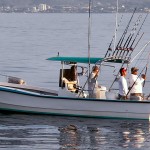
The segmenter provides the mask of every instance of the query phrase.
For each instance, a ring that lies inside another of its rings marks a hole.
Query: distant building
[[[40,11],[46,11],[47,9],[47,5],[45,4],[39,4],[39,8],[38,6],[39,10]]]
[[[48,5],[47,4],[47,9],[51,9],[52,8]]]
[[[36,8],[38,7],[33,7],[32,9],[32,13],[33,11],[34,13],[40,11]]]
[[[146,12],[149,12],[150,14],[150,9],[148,8],[144,8],[145,13]]]

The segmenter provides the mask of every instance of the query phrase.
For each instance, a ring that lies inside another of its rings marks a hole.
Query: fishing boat
[[[141,26],[140,23],[141,17],[138,18],[131,32],[127,35],[132,19],[134,15],[135,11],[134,11],[127,25],[114,50],[111,47],[113,42],[111,42],[107,51],[103,58],[95,57],[60,57],[62,56],[52,57],[48,58],[47,61],[58,61],[62,64],[62,68],[60,68],[59,82],[58,91],[45,88],[37,87],[28,85],[21,79],[8,76],[8,82],[0,82],[0,111],[16,112],[21,113],[43,114],[52,115],[74,116],[81,117],[104,118],[132,119],[150,119],[150,101],[147,96],[142,101],[127,99],[129,100],[122,100],[117,98],[117,88],[114,92],[113,85],[116,81],[116,76],[113,83],[112,81],[109,89],[102,85],[99,88],[98,96],[94,97],[89,97],[89,92],[87,88],[87,84],[89,79],[90,73],[90,67],[84,67],[90,64],[94,66],[96,65],[100,67],[111,66],[112,64],[119,65],[122,67],[131,63],[134,58],[131,60],[132,53],[141,39],[143,34],[138,38],[142,26],[146,19],[147,15],[141,23]],[[75,83],[70,83],[69,79],[70,69],[71,66],[83,67],[86,69],[85,74],[85,82],[81,87],[79,83],[74,86]],[[138,54],[142,51],[148,46],[150,42],[147,42]],[[73,84],[71,88],[69,84]]]

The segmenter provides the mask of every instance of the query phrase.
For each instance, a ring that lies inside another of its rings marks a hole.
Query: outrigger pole
[[[118,7],[119,3],[118,0],[117,1],[116,7],[117,5],[116,10],[116,26],[114,40],[114,51],[116,47],[117,34],[117,30],[118,22]]]
[[[88,26],[88,59],[89,73],[89,77],[90,75],[90,69],[91,71],[90,66],[90,50],[91,46],[90,48],[91,44],[90,46],[91,36],[91,4],[92,0],[89,0],[89,13]]]
[[[90,46],[91,36],[91,6],[92,0],[89,0],[89,11],[88,24],[88,69],[89,67],[88,72],[88,76],[86,81],[80,92],[78,98],[80,96],[84,89],[86,84],[87,84],[88,81],[91,73],[90,69],[91,71],[90,62],[90,52],[91,44]]]

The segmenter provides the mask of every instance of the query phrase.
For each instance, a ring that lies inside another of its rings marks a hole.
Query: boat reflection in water
[[[135,126],[135,125],[131,123],[132,124],[128,124],[124,125],[127,127],[125,127],[126,129],[121,133],[122,135],[121,134],[121,139],[120,143],[122,143],[122,147],[127,147],[125,148],[131,147],[136,148],[140,148],[144,145],[145,139],[146,141],[145,134],[148,132],[144,132],[141,128],[141,126],[144,126],[141,124],[137,124],[137,126]],[[149,125],[148,127],[147,125],[147,131],[148,129]]]
[[[60,131],[60,142],[61,148],[67,148],[65,147],[70,148],[74,148],[72,149],[77,150],[76,147],[79,147],[79,143],[81,138],[79,137],[81,136],[78,130],[77,126],[73,125],[68,125],[64,127],[60,127],[58,130]]]
[[[134,121],[124,120],[126,121],[114,120],[109,121],[103,120],[96,121],[96,124],[86,124],[81,127],[82,126],[75,126],[74,124],[74,129],[67,128],[71,125],[68,125],[64,127],[59,128],[60,134],[59,140],[61,148],[61,149],[65,148],[69,148],[75,150],[81,149],[82,148],[87,149],[87,148],[91,149],[95,149],[97,150],[101,147],[103,149],[116,148],[114,149],[125,148],[130,148],[131,150],[137,148],[141,148],[148,144],[147,139],[149,139],[149,134],[150,130],[149,126],[149,122],[145,121]]]

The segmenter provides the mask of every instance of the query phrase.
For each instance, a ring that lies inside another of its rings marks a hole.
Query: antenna
[[[91,36],[91,1],[93,0],[89,0],[89,13],[88,26],[88,58],[89,72],[89,76],[90,74],[90,69],[91,71],[90,66],[90,50],[91,46],[90,48],[91,44],[90,46]]]
[[[116,25],[115,30],[114,43],[114,50],[115,52],[116,44],[117,37],[117,33],[116,30],[117,32],[118,20],[118,4],[119,4],[118,0],[117,0],[117,4],[116,13]]]

